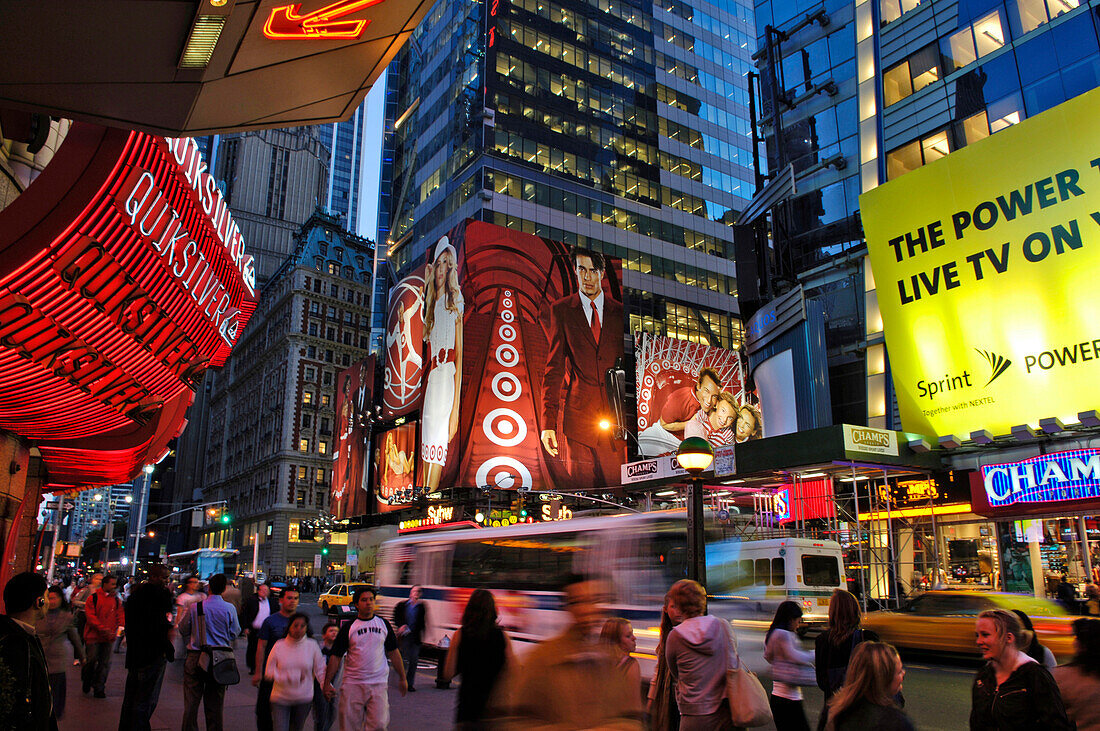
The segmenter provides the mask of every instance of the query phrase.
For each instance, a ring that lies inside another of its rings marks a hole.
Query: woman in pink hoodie
[[[669,633],[665,653],[670,675],[675,685],[676,697],[681,717],[680,731],[727,731],[733,728],[730,711],[726,697],[726,670],[736,666],[736,644],[729,622],[706,614],[706,592],[698,582],[682,579],[672,586],[668,596],[685,619]]]

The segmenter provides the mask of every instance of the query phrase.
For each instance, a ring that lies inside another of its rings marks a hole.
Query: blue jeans
[[[119,731],[148,731],[151,727],[151,717],[154,712],[158,702],[167,660],[162,659],[149,664],[129,668],[127,677],[119,722]]]
[[[312,704],[308,702],[302,704],[288,705],[275,703],[271,704],[274,731],[302,731],[309,716]]]
[[[402,659],[405,663],[407,684],[410,689],[415,688],[415,680],[419,657],[421,649],[421,643],[415,642],[408,635],[400,642],[400,648]]]

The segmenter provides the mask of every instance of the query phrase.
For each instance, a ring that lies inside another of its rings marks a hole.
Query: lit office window
[[[972,24],[941,40],[941,48],[945,74],[965,66],[1004,46],[1005,42],[1004,24],[999,10],[995,10],[976,21]]]

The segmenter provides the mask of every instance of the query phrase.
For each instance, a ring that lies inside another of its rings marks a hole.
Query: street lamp
[[[676,454],[677,463],[691,475],[688,503],[687,534],[688,554],[688,578],[706,586],[705,543],[703,517],[703,482],[700,475],[710,467],[714,458],[713,449],[708,441],[701,437],[689,437],[681,442]]]

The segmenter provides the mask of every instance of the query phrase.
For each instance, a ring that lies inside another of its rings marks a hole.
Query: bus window
[[[452,585],[461,588],[492,588],[534,591],[554,591],[559,589],[567,576],[577,570],[579,554],[589,548],[587,541],[578,533],[550,534],[462,541],[455,545],[452,567]]]
[[[765,558],[755,560],[755,584],[759,586],[768,586],[770,575],[770,570],[769,559]]]
[[[802,555],[802,564],[803,583],[807,586],[824,586],[837,587],[840,582],[840,574],[838,560],[835,556]]]
[[[753,560],[742,560],[738,562],[739,571],[735,583],[736,586],[740,587],[751,586],[754,581]]]
[[[785,559],[782,557],[772,558],[771,565],[771,584],[774,586],[781,586],[785,585]]]

